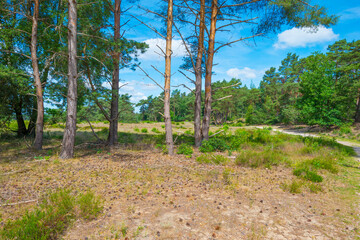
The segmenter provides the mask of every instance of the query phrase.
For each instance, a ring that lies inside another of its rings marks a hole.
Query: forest
[[[263,71],[258,84],[240,76],[228,78],[217,77],[218,66],[226,66],[226,49],[242,54],[242,46],[256,41],[259,45],[266,39],[282,34],[287,29],[310,29],[310,35],[343,23],[343,17],[312,0],[163,0],[156,3],[145,0],[58,0],[0,0],[0,239],[290,239],[294,238],[355,239],[360,237],[359,204],[360,156],[360,40],[349,38],[335,39],[319,50],[304,54],[288,50],[278,66],[275,62]],[[142,73],[144,80],[136,79],[136,85],[143,81],[158,89],[135,100],[125,73]],[[137,36],[142,32],[150,32],[164,43],[155,46],[160,61],[143,58],[153,50],[150,43]],[[177,55],[177,43],[184,49],[180,59]]]

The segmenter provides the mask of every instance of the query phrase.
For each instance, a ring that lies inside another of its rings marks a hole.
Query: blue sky
[[[235,44],[230,47],[225,47],[215,56],[214,63],[215,63],[213,81],[224,80],[229,80],[233,77],[240,78],[243,84],[249,86],[252,81],[257,87],[262,78],[265,71],[271,67],[278,67],[288,52],[293,52],[303,57],[307,56],[316,51],[320,51],[325,52],[328,45],[345,38],[349,41],[360,39],[360,0],[343,0],[340,5],[339,0],[317,0],[312,2],[326,7],[329,13],[338,15],[340,18],[337,24],[329,28],[320,27],[315,33],[305,29],[285,28],[276,34],[269,35],[265,38],[258,38],[245,44],[241,42]],[[159,36],[139,23],[135,20],[131,20],[130,26],[132,26],[125,35],[127,38],[148,43],[150,47],[144,55],[140,56],[141,67],[150,74],[159,84],[163,85],[163,77],[150,66],[152,65],[160,70],[164,69],[164,59],[158,54],[160,51],[156,45],[165,47],[165,42],[159,38]],[[132,95],[131,101],[135,103],[141,99],[145,99],[148,95],[158,95],[162,90],[158,87],[139,70],[133,71],[125,69],[120,72],[122,84],[128,84],[120,89],[121,94],[127,93]],[[178,72],[179,67],[182,63],[182,58],[186,53],[179,37],[175,36],[173,43],[172,86],[183,83],[193,88],[192,84]],[[157,5],[155,1],[141,0],[142,5],[153,9]],[[145,16],[141,16],[146,22],[154,23],[154,20]],[[240,29],[233,28],[234,36]],[[182,91],[188,91],[183,88],[178,88]]]

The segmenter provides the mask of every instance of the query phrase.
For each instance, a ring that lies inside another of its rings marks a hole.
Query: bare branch
[[[154,80],[150,75],[137,64],[135,65],[150,79],[159,87],[163,90],[165,91],[163,87]]]

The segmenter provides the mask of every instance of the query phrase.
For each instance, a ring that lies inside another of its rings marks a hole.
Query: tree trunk
[[[110,115],[110,123],[109,128],[108,143],[110,146],[115,145],[118,141],[118,115],[119,109],[118,105],[119,99],[119,69],[120,53],[118,47],[115,47],[113,55],[113,60],[114,66],[112,82],[112,95]],[[121,4],[121,0],[115,0],[114,13],[114,41],[117,42],[120,38],[120,26]]]
[[[198,47],[196,62],[195,77],[196,78],[195,83],[195,97],[194,120],[194,128],[195,146],[198,147],[201,145],[202,138],[201,127],[201,100],[202,78],[202,63],[204,47],[204,41],[205,19],[205,0],[201,0],[200,3],[201,4],[200,9],[200,24],[199,28]]]
[[[64,133],[60,158],[65,159],[72,158],[74,154],[74,150],[76,129],[77,105],[77,4],[76,0],[69,0],[68,3],[69,8],[68,12],[68,82],[67,105],[67,112],[66,127]]]
[[[360,89],[358,89],[358,95],[359,95],[356,102],[356,109],[354,122],[357,123],[359,123],[360,121]]]
[[[171,69],[171,65],[172,43],[172,35],[173,13],[173,0],[168,0],[167,27],[166,45],[165,68],[165,75],[164,98],[164,113],[165,125],[166,139],[166,143],[169,155],[174,155],[174,148],[172,132],[172,126],[170,112],[170,91]]]
[[[212,2],[211,11],[211,17],[210,32],[208,44],[208,52],[206,62],[205,88],[205,105],[203,122],[202,131],[203,139],[208,141],[209,137],[210,120],[211,112],[212,95],[211,86],[212,72],[214,52],[215,41],[216,25],[217,18],[218,8],[217,0],[213,0]]]
[[[20,100],[14,107],[14,111],[15,111],[18,128],[17,131],[17,136],[19,137],[26,136],[27,134],[27,130],[26,126],[22,113],[22,100]]]
[[[44,111],[43,94],[42,87],[39,70],[38,64],[37,53],[37,31],[38,27],[39,9],[39,0],[34,0],[35,6],[34,4],[34,9],[32,21],[32,25],[31,44],[30,48],[31,52],[31,57],[34,77],[36,89],[37,105],[37,113],[35,133],[34,148],[38,150],[42,150],[43,139],[44,117]]]

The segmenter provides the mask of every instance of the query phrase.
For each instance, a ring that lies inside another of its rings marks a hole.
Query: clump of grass
[[[140,129],[136,127],[134,129],[135,132],[140,132]]]
[[[58,237],[69,225],[75,219],[85,216],[89,219],[96,217],[102,209],[100,203],[93,194],[91,195],[87,194],[76,196],[72,195],[69,190],[58,190],[58,191],[51,193],[43,199],[41,203],[33,211],[25,213],[21,218],[14,220],[9,220],[0,231],[0,237],[3,239],[30,239],[37,240],[58,239]],[[82,205],[92,203],[91,207],[94,209],[86,208]],[[77,208],[79,208],[81,215],[77,214]]]
[[[212,164],[221,165],[225,165],[229,160],[228,158],[222,155],[208,154],[203,154],[196,158],[196,161],[199,163]]]
[[[244,151],[240,152],[236,158],[235,163],[238,165],[242,166],[246,166],[254,168],[261,167],[266,167],[270,168],[271,166],[278,165],[282,163],[287,163],[287,159],[280,151],[276,150],[271,150],[270,149],[260,152],[249,150]]]
[[[189,157],[191,157],[193,153],[193,148],[187,144],[184,143],[180,145],[177,150],[177,154],[181,154],[186,155]]]
[[[155,133],[160,133],[160,131],[156,128],[155,127],[150,130]]]
[[[164,129],[165,127],[165,125],[160,125],[162,126],[160,127]]]
[[[323,177],[318,174],[314,171],[309,169],[310,168],[305,167],[302,167],[294,169],[293,173],[294,175],[304,179],[308,180],[312,182],[321,182],[323,181]]]
[[[148,133],[148,130],[146,128],[142,128],[141,131],[143,133]]]
[[[290,184],[286,183],[282,183],[282,185],[280,186],[284,191],[288,191],[288,192],[296,194],[296,193],[300,193],[302,192],[301,189],[304,183],[301,181],[295,180],[294,178]]]
[[[308,187],[310,191],[310,192],[315,193],[322,192],[323,190],[321,186],[322,185],[314,184],[316,183],[312,183],[308,185]]]
[[[303,162],[299,164],[296,167],[293,172],[294,175],[310,181],[313,182],[321,182],[323,181],[323,177],[318,174],[318,170],[322,169],[335,174],[339,172],[335,156],[331,155],[331,153],[329,153],[329,154],[317,157]]]
[[[79,216],[85,219],[90,220],[96,218],[101,212],[103,208],[100,199],[96,198],[93,192],[89,191],[85,193],[84,194],[80,193],[77,199],[78,208],[79,212]]]

